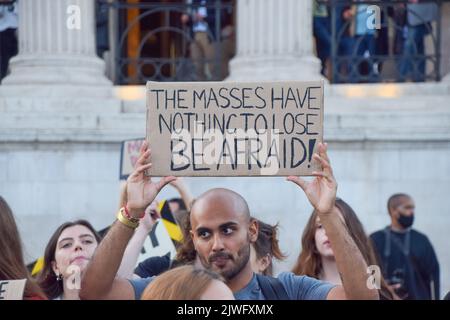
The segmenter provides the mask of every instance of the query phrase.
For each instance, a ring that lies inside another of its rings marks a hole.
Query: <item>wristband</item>
[[[133,220],[138,221],[144,217],[145,215],[145,210],[140,217],[136,218],[131,216],[127,208],[127,205],[126,205],[123,207],[125,216],[126,217],[130,220]]]
[[[121,208],[118,213],[117,215],[117,219],[123,224],[130,228],[135,229],[139,226],[139,219],[138,221],[132,220],[127,217],[126,216],[124,212],[125,211],[124,208]]]

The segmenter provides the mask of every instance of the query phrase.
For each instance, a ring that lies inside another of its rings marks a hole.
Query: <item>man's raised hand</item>
[[[335,203],[337,188],[337,183],[334,177],[333,173],[327,153],[327,144],[319,143],[318,146],[318,153],[313,154],[313,159],[320,162],[323,171],[315,171],[311,174],[316,177],[312,181],[308,182],[299,177],[294,176],[290,176],[286,179],[296,184],[302,188],[311,204],[319,214],[326,214],[331,213]]]
[[[157,195],[164,186],[172,181],[176,181],[176,177],[170,176],[161,178],[158,182],[153,182],[151,177],[145,175],[145,171],[150,168],[151,168],[152,164],[148,162],[151,155],[151,151],[148,147],[148,143],[146,140],[142,145],[140,151],[140,156],[136,163],[134,172],[127,178],[127,209],[133,217],[140,217],[150,203],[155,199]]]

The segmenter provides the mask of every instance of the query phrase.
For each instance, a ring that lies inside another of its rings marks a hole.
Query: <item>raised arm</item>
[[[335,205],[337,186],[327,153],[327,144],[318,143],[318,153],[314,154],[313,158],[321,163],[323,171],[313,172],[314,180],[307,182],[301,178],[293,176],[288,177],[287,180],[292,181],[302,188],[311,204],[317,212],[321,222],[332,245],[333,251],[335,256],[337,267],[341,277],[343,285],[333,288],[328,295],[326,299],[379,299],[378,291],[375,289],[370,289],[367,284],[368,277],[367,268],[368,267],[361,253],[348,232],[346,227]]]
[[[83,299],[134,299],[134,291],[132,285],[124,278],[115,278],[128,243],[134,233],[134,229],[117,219],[99,245],[83,276],[81,285],[80,296]],[[159,191],[168,183],[176,179],[175,177],[166,177],[157,182],[152,182],[151,178],[144,174],[145,170],[151,167],[151,163],[147,163],[150,157],[150,150],[148,150],[148,143],[145,141],[141,148],[141,154],[139,159],[136,164],[136,169],[129,177],[127,181],[127,204],[126,206],[130,216],[135,219],[139,218],[147,207],[156,197]]]
[[[126,181],[122,181],[120,187],[120,194],[118,210],[119,209],[123,207],[127,204],[127,183]]]
[[[156,216],[152,216],[147,207],[145,215],[141,220],[139,225],[133,235],[127,246],[123,256],[121,264],[117,274],[118,277],[129,279],[134,279],[134,268],[135,268],[144,243],[149,234],[156,222],[160,217],[158,212]]]
[[[190,211],[192,203],[194,199],[189,189],[182,178],[178,178],[178,179],[170,183],[171,186],[175,188],[178,192],[181,198],[185,204],[188,212],[189,211]]]

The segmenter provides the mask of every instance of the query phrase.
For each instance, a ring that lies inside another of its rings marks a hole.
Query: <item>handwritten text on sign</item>
[[[152,152],[152,167],[148,172],[155,176],[175,175],[180,176],[208,176],[309,175],[313,171],[319,169],[317,162],[312,160],[312,155],[323,136],[323,82],[229,83],[224,82],[170,83],[147,82],[147,136]]]
[[[4,280],[0,281],[0,300],[22,300],[27,279],[22,279],[20,280]]]

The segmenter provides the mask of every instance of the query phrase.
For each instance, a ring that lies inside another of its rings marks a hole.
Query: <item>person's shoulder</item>
[[[145,289],[148,285],[155,277],[154,276],[152,277],[142,278],[132,279],[128,279],[134,290],[135,294],[135,300],[139,300],[141,296]]]
[[[288,294],[292,299],[299,300],[325,300],[329,292],[334,286],[334,285],[325,282],[305,275],[297,275],[291,272],[282,272],[276,278],[282,283],[286,290]]]
[[[300,283],[304,283],[315,282],[322,283],[322,281],[305,275],[297,275],[292,272],[288,272],[284,271],[286,272],[281,272],[276,278],[282,282],[283,284]]]
[[[155,256],[147,258],[145,261],[152,262],[163,262],[170,261],[170,256],[166,255],[162,255],[164,256]]]
[[[430,241],[425,233],[423,233],[415,229],[411,229],[411,235],[414,239],[425,242],[430,242]]]
[[[170,256],[165,255],[163,256],[157,256],[151,257],[146,259],[140,263],[138,265],[135,269],[135,273],[141,277],[141,278],[145,278],[151,276],[158,275],[163,272],[170,268],[171,261],[170,260]]]
[[[128,281],[134,286],[147,285],[156,277],[154,276],[150,276],[152,277],[138,278],[128,279]]]
[[[415,229],[412,229],[411,227],[410,231],[412,236],[423,239],[428,239],[428,237],[423,233]]]
[[[411,229],[411,236],[413,240],[413,241],[417,241],[429,244],[431,244],[431,243],[428,237],[424,233],[420,232],[419,231],[415,229]]]
[[[369,235],[371,236],[369,237],[378,237],[383,236],[385,231],[383,230],[385,229],[381,229],[379,230],[375,231]]]
[[[276,277],[276,278],[283,282],[295,281],[297,279],[301,279],[306,277],[308,276],[302,275],[297,275],[292,272],[286,271],[282,272]]]
[[[384,240],[385,234],[385,230],[383,229],[376,231],[369,235],[371,236],[369,236],[372,240],[372,241],[376,242]]]
[[[298,276],[291,272],[282,272],[275,278],[279,280],[285,289],[288,295],[291,299],[296,300],[298,295],[297,296],[297,291],[298,291],[303,287],[302,280],[303,276]]]

